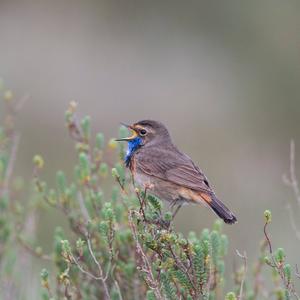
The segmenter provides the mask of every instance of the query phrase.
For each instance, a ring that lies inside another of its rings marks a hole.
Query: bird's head
[[[133,124],[134,125],[131,125],[121,124],[126,127],[132,131],[132,135],[128,137],[119,139],[116,140],[119,141],[125,141],[138,144],[139,146],[152,145],[156,143],[158,143],[162,141],[169,141],[170,137],[167,128],[161,123],[157,121],[149,120],[144,120]]]

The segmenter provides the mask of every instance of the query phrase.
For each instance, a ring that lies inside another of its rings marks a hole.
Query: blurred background
[[[72,99],[79,103],[79,114],[92,116],[94,132],[102,131],[108,137],[117,136],[119,122],[131,123],[146,118],[160,120],[167,125],[177,146],[191,156],[207,175],[220,198],[236,213],[239,223],[233,226],[226,226],[225,230],[230,239],[229,269],[234,259],[234,249],[247,252],[250,262],[258,255],[259,241],[263,236],[263,211],[268,208],[274,213],[271,234],[274,246],[284,245],[291,264],[300,263],[300,243],[291,229],[285,205],[288,200],[296,208],[293,192],[283,184],[282,175],[289,171],[289,146],[291,138],[295,138],[297,164],[296,169],[300,179],[300,17],[300,1],[267,1],[126,1],[96,0],[92,1],[66,0],[0,0],[0,75],[17,97],[30,96],[17,121],[22,134],[16,172],[24,176],[32,175],[32,156],[38,152],[45,157],[46,163],[43,175],[48,181],[54,183],[56,170],[63,168],[71,175],[76,155],[64,124],[64,111]],[[198,232],[212,224],[215,218],[211,212],[201,207],[183,207],[176,220],[176,227],[185,233],[191,230]],[[38,220],[37,238],[45,249],[51,244],[54,226],[64,223],[61,215],[44,216]],[[29,295],[32,287],[39,284],[38,274],[24,290]],[[42,263],[35,259],[29,268],[40,270]]]

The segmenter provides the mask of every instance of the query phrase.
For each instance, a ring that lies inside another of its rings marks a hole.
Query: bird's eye
[[[141,129],[140,131],[140,135],[145,136],[147,133],[148,132],[144,129]]]

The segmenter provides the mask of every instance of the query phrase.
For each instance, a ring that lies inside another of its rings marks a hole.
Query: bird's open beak
[[[121,123],[122,126],[126,127],[132,131],[132,135],[128,137],[124,138],[116,139],[116,141],[130,141],[136,138],[138,135],[135,129],[130,125],[126,125],[128,124]]]

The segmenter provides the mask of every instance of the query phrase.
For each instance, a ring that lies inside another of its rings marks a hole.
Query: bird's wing
[[[138,169],[142,172],[155,177],[172,182],[175,184],[201,192],[213,194],[213,192],[209,185],[208,181],[204,174],[201,171],[192,161],[189,157],[180,152],[167,151],[163,150],[163,151],[154,150],[148,155],[139,155],[137,162]]]

